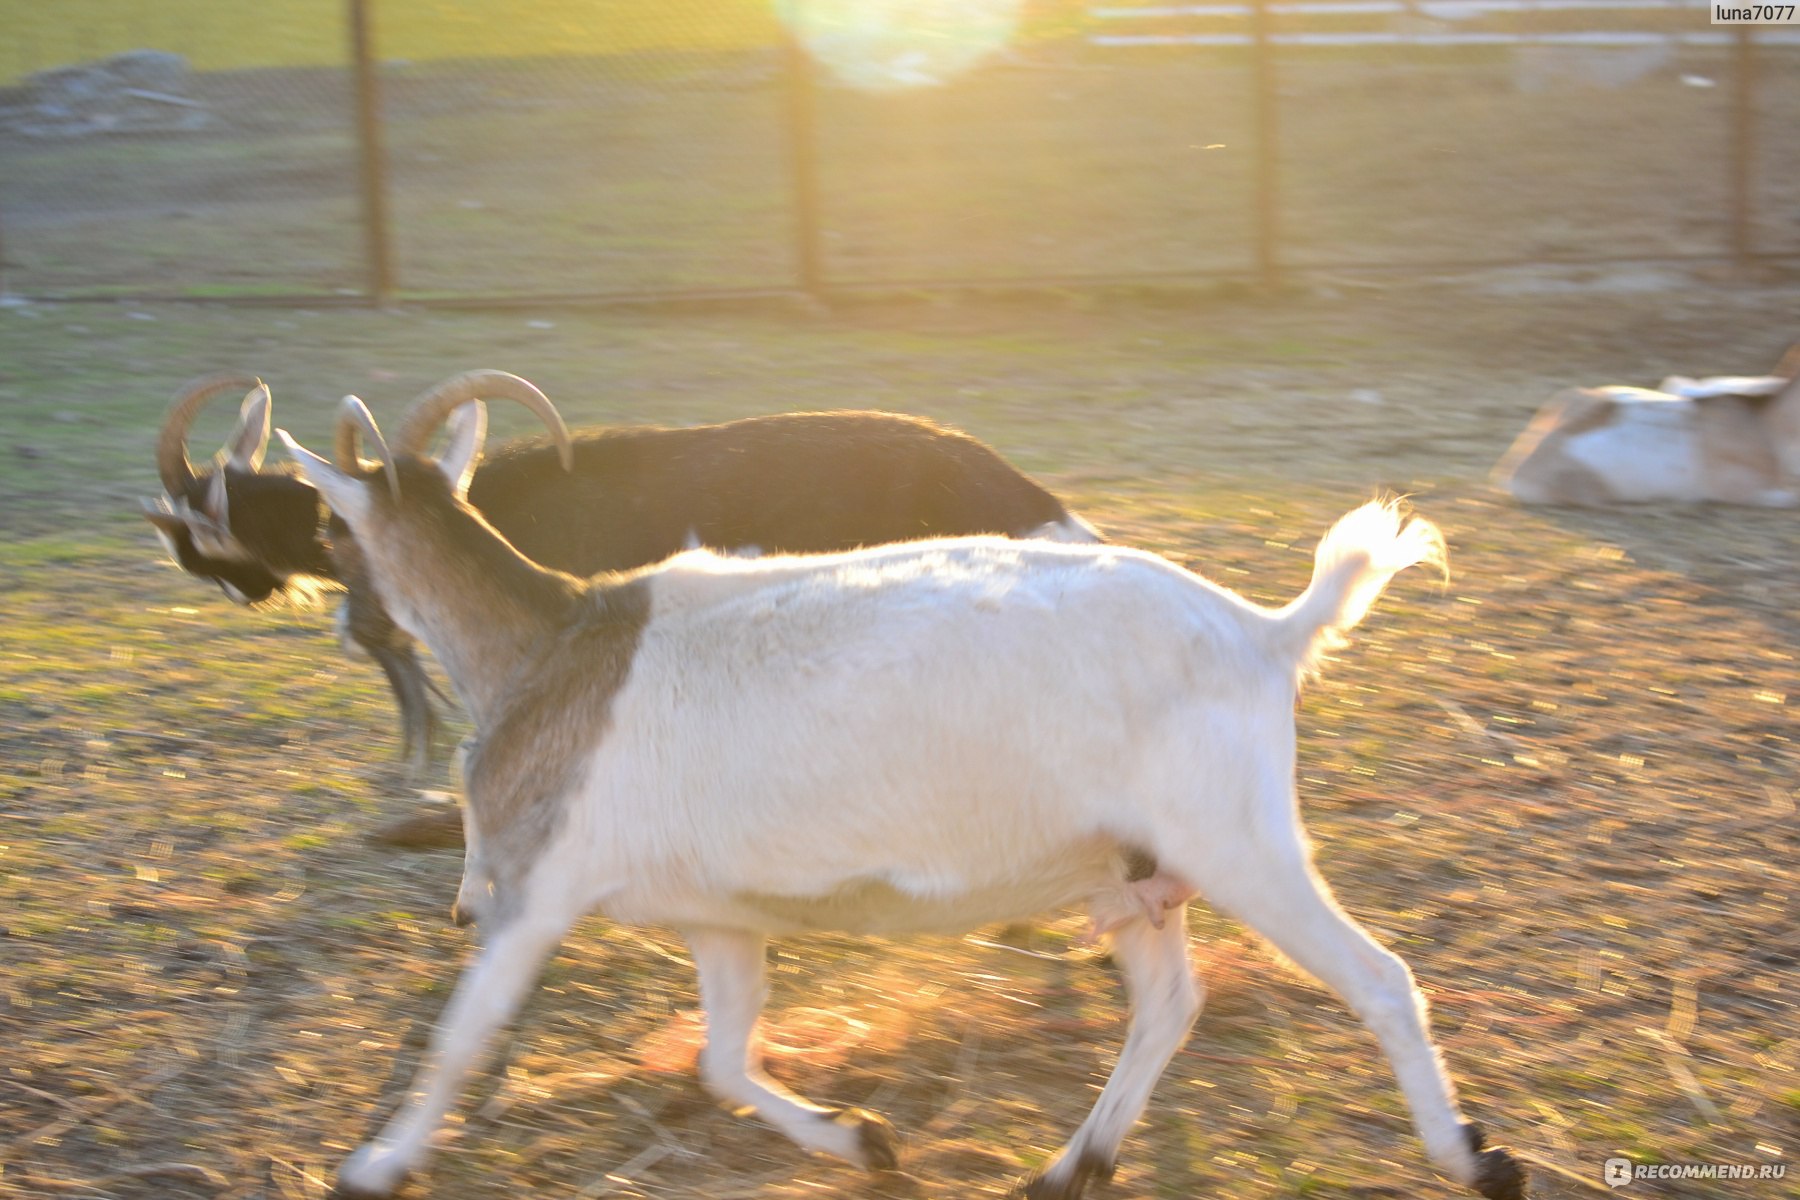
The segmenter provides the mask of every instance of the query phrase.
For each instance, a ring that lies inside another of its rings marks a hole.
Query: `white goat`
[[[1771,377],[1669,378],[1656,390],[1617,386],[1564,391],[1550,401],[1532,420],[1494,470],[1494,479],[1525,504],[1592,505],[1650,502],[1716,502],[1777,507],[1800,506],[1800,348],[1795,348]]]
[[[1119,1063],[1083,1126],[1023,1191],[1068,1200],[1111,1171],[1118,1148],[1198,1013],[1202,996],[1188,964],[1184,904],[1196,893],[1247,923],[1343,997],[1381,1039],[1431,1159],[1451,1178],[1497,1200],[1524,1196],[1524,1170],[1461,1117],[1408,968],[1340,910],[1315,872],[1296,808],[1294,702],[1301,678],[1369,608],[1396,571],[1443,554],[1433,525],[1372,503],[1343,518],[1320,543],[1311,586],[1285,609],[1264,610],[1153,555],[1122,548],[977,538],[931,541],[805,558],[733,559],[696,550],[637,572],[579,581],[518,556],[460,497],[480,452],[481,420],[457,420],[442,463],[388,453],[360,400],[346,398],[344,419],[383,459],[366,465],[342,436],[335,465],[281,437],[358,539],[393,615],[443,662],[481,731],[466,757],[471,865],[458,905],[477,910],[486,941],[445,1010],[410,1102],[339,1170],[343,1193],[384,1197],[425,1160],[429,1140],[491,1035],[513,1015],[572,923],[585,914],[679,929],[695,957],[708,1032],[699,1070],[707,1087],[731,1106],[752,1110],[801,1146],[874,1169],[897,1165],[895,1135],[880,1116],[818,1108],[763,1075],[756,1045],[768,934],[827,929],[874,934],[957,930],[1079,903],[1109,932],[1134,1008]],[[561,422],[541,395],[532,406],[562,438]]]

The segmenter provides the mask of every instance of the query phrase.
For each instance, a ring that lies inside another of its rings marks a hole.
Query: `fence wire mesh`
[[[0,97],[0,228],[13,291],[96,294],[170,290],[194,294],[357,291],[361,272],[349,72],[343,66],[191,72],[172,55],[166,60],[110,60]]]
[[[373,37],[383,234],[399,295],[456,297],[631,294],[919,283],[1118,279],[1257,271],[1259,243],[1287,267],[1720,256],[1738,249],[1800,254],[1800,161],[1787,150],[1800,113],[1800,37],[1759,30],[1750,92],[1740,44],[1689,0],[1636,9],[1574,0],[1267,0],[1260,46],[1248,3],[1126,6],[1066,0],[399,0],[362,0]],[[0,54],[0,250],[8,290],[26,295],[361,296],[373,288],[348,4],[222,0],[0,0],[11,38]]]
[[[406,289],[440,293],[591,293],[789,286],[794,277],[791,201],[775,48],[389,65],[381,74],[398,279]]]
[[[1599,88],[1583,82],[1578,73],[1595,52],[1577,51],[1566,68],[1557,61],[1561,48],[1544,47],[1545,54],[1481,54],[1476,61],[1444,62],[1443,51],[1372,74],[1366,63],[1318,62],[1288,72],[1281,102],[1284,255],[1311,263],[1528,262],[1574,259],[1717,255],[1730,249],[1730,89],[1679,82],[1680,75],[1711,84],[1728,77],[1722,50],[1689,51],[1651,78]]]

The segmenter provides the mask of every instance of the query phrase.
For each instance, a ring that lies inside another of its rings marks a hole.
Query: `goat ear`
[[[160,499],[156,501],[145,500],[140,502],[144,517],[160,532],[171,535],[176,534],[186,529],[187,522],[173,511],[166,499]]]
[[[449,436],[445,451],[438,463],[439,468],[449,481],[457,497],[464,498],[471,478],[480,460],[487,430],[487,413],[485,404],[478,399],[457,408],[446,423]]]
[[[260,382],[247,394],[241,406],[238,426],[226,443],[225,452],[229,465],[252,473],[260,469],[271,433],[272,398],[266,384]]]
[[[176,513],[166,497],[160,497],[155,500],[141,500],[143,514],[153,527],[166,552],[179,563],[180,559],[179,547],[181,536],[189,530],[186,520]]]
[[[367,511],[367,495],[362,481],[341,471],[328,460],[304,448],[284,429],[276,429],[275,434],[281,440],[298,467],[301,476],[318,490],[328,507],[354,525]]]
[[[226,473],[222,468],[214,471],[208,483],[205,498],[202,505],[204,514],[222,528],[229,528],[228,494]]]

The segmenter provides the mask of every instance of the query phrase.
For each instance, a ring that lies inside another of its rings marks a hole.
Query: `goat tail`
[[[1420,564],[1436,564],[1449,580],[1444,536],[1433,522],[1407,512],[1402,501],[1395,499],[1368,503],[1341,518],[1320,541],[1310,584],[1298,598],[1272,615],[1275,619],[1274,646],[1276,653],[1294,664],[1302,676],[1315,673],[1325,653],[1346,643],[1345,634],[1365,617],[1391,580],[1401,569]]]

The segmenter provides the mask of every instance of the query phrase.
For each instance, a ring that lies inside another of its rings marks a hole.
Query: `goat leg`
[[[758,1035],[762,1007],[766,998],[765,954],[766,940],[763,934],[719,929],[692,929],[683,931],[699,975],[701,996],[707,1019],[707,1039],[699,1064],[703,1085],[729,1107],[751,1111],[808,1151],[830,1155],[873,1171],[898,1169],[899,1143],[896,1133],[884,1117],[861,1109],[839,1110],[822,1108],[791,1092],[764,1073]]]
[[[340,617],[340,631],[348,650],[352,645],[376,661],[385,673],[400,710],[402,739],[401,756],[413,778],[420,776],[429,764],[437,728],[437,717],[430,698],[435,689],[418,659],[414,639],[396,623],[383,606],[359,544],[333,522],[332,565],[346,592]]]
[[[578,913],[545,910],[495,930],[473,963],[466,968],[433,1033],[430,1046],[408,1099],[375,1139],[361,1147],[339,1168],[336,1195],[347,1198],[385,1198],[393,1193],[408,1174],[422,1167],[429,1153],[429,1141],[495,1033],[512,1019],[539,977],[544,961],[552,954]]]
[[[1187,1036],[1201,1008],[1204,991],[1190,968],[1184,903],[1175,904],[1166,920],[1159,902],[1155,921],[1138,913],[1114,931],[1112,954],[1123,970],[1133,1006],[1127,1039],[1112,1073],[1086,1121],[1060,1152],[1041,1170],[1022,1182],[1016,1192],[1029,1200],[1079,1200],[1090,1180],[1111,1178],[1120,1143],[1141,1114],[1158,1079]]]
[[[1278,791],[1268,794],[1263,811],[1276,817],[1230,848],[1230,864],[1209,871],[1208,899],[1264,936],[1289,959],[1338,994],[1377,1037],[1387,1055],[1429,1157],[1444,1174],[1491,1200],[1524,1200],[1527,1183],[1524,1168],[1505,1147],[1486,1148],[1459,1111],[1454,1088],[1429,1034],[1426,1002],[1405,962],[1381,945],[1339,907],[1314,869],[1302,832],[1292,825],[1290,796]],[[1209,850],[1191,842],[1185,858],[1200,868]],[[1185,856],[1161,846],[1171,861],[1181,862]]]
[[[422,775],[429,763],[438,728],[438,720],[431,698],[430,682],[410,642],[399,645],[389,644],[368,647],[370,653],[387,676],[400,710],[402,741],[401,758],[407,762],[409,775],[416,778]]]

